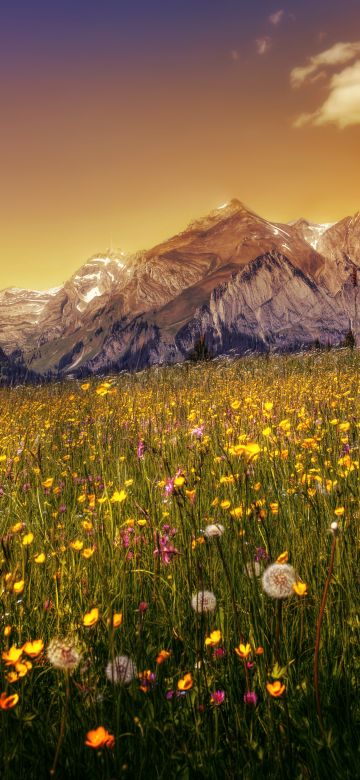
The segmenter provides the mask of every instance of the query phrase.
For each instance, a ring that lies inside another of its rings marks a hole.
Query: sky
[[[267,219],[286,222],[303,216],[314,222],[331,222],[360,210],[360,9],[358,0],[250,0],[86,0],[64,0],[60,3],[14,0],[2,8],[0,34],[0,289],[11,286],[41,289],[60,285],[92,255],[112,249],[130,252],[150,247],[185,228],[188,223],[234,197]]]

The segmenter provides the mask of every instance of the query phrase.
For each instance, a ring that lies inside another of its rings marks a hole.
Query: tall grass
[[[216,778],[221,777],[348,778],[358,776],[359,757],[359,461],[358,436],[360,422],[359,353],[345,350],[299,356],[256,358],[154,369],[134,375],[121,374],[106,381],[70,382],[35,388],[1,389],[0,470],[1,595],[1,691],[8,708],[0,711],[1,779],[53,777],[64,778]],[[281,601],[264,593],[261,574],[280,557],[294,568],[297,582],[308,586],[304,596],[294,593]],[[73,671],[55,668],[47,654],[48,644],[55,638],[74,642],[82,658]],[[118,656],[129,656],[137,667],[137,676],[127,685],[110,681],[104,670]],[[44,650],[31,659],[23,649],[19,665],[7,663],[9,650],[35,640],[43,640]],[[96,749],[85,744],[88,732],[102,725],[116,742]],[[190,603],[195,593],[214,592],[217,602],[215,611],[196,612]],[[317,644],[317,687],[314,683],[314,655],[321,605],[323,605]],[[206,536],[206,526],[219,523],[221,536]],[[215,631],[221,631],[221,639],[212,646],[204,641]],[[161,649],[171,654],[159,664]],[[237,654],[240,643],[251,648]],[[333,571],[328,572],[333,547]]]

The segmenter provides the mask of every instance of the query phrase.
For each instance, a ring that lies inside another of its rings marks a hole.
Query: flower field
[[[0,778],[182,778],[351,778],[359,776],[359,514],[360,359],[356,351],[341,350],[296,356],[248,358],[153,369],[137,374],[50,385],[0,389],[1,678],[0,699]]]

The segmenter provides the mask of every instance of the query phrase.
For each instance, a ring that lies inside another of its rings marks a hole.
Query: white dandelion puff
[[[47,648],[47,657],[51,664],[56,668],[71,671],[77,667],[81,659],[81,653],[76,646],[76,642],[70,638],[60,639],[55,637],[49,644]]]
[[[132,659],[127,656],[118,656],[109,661],[105,671],[107,679],[114,684],[118,684],[129,685],[137,675],[136,667]]]
[[[262,586],[265,593],[272,598],[277,599],[284,599],[294,594],[292,587],[296,580],[295,570],[291,565],[274,563],[267,567],[264,572],[262,578]]]
[[[224,532],[224,526],[220,524],[210,524],[208,525],[207,525],[204,531],[204,535],[206,538],[221,537]]]
[[[215,611],[217,602],[215,595],[212,592],[203,590],[193,595],[191,601],[191,605],[194,611],[198,613],[209,612]]]

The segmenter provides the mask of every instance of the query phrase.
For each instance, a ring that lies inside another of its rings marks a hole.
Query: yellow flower
[[[24,525],[22,522],[18,522],[10,528],[10,531],[13,533],[17,533],[21,531],[23,529]]]
[[[235,647],[235,651],[240,658],[247,659],[251,652],[251,647],[249,643],[246,643],[246,645],[240,642],[239,647]]]
[[[15,582],[13,586],[13,592],[16,594],[20,594],[23,592],[24,588],[24,584],[25,584],[24,580],[20,580],[16,582]]]
[[[186,673],[183,678],[178,681],[177,687],[179,691],[186,691],[192,688],[193,684],[192,674],[190,673]]]
[[[279,513],[278,512],[279,507],[278,502],[270,502],[269,506],[270,506],[271,513],[275,515]]]
[[[271,433],[272,428],[268,426],[262,430],[262,435],[266,437],[269,437]]]
[[[119,491],[115,491],[110,499],[111,503],[121,503],[126,500],[127,496],[127,493],[123,490]]]
[[[87,391],[90,387],[90,383],[88,381],[87,383],[83,383],[81,386],[81,388],[83,391]]]
[[[267,683],[266,687],[269,694],[273,697],[277,698],[281,696],[285,690],[285,686],[286,685],[282,684],[280,680],[277,680],[271,683]]]
[[[233,400],[230,405],[233,410],[235,411],[239,409],[240,407],[240,401],[238,400]]]
[[[69,546],[76,551],[79,551],[83,549],[84,543],[80,540],[73,540],[75,541],[71,542]]]
[[[2,462],[6,461],[7,457],[5,454],[1,454],[3,455],[0,455],[0,462]]]
[[[83,520],[81,524],[84,530],[89,531],[90,531],[94,528],[93,527],[92,523],[86,520]]]
[[[288,551],[286,550],[280,554],[276,560],[276,563],[279,564],[284,564],[288,562]]]
[[[23,652],[23,648],[19,648],[14,645],[8,650],[2,653],[2,658],[7,666],[10,665],[15,665],[19,661],[21,657]]]
[[[113,628],[117,628],[120,627],[123,621],[123,616],[121,612],[119,613],[114,613],[113,615],[112,622]]]
[[[6,625],[4,629],[4,635],[5,637],[9,637],[11,635],[12,629],[11,625]]]
[[[29,533],[23,536],[22,540],[22,544],[23,546],[27,546],[31,544],[34,538],[34,537],[33,533],[29,532]]]
[[[294,583],[293,582],[292,588],[295,593],[299,596],[303,596],[307,595],[307,584],[299,580]]]
[[[336,516],[342,516],[344,514],[345,510],[345,509],[343,506],[341,507],[336,508],[334,512]]]
[[[237,519],[242,517],[243,513],[243,507],[241,506],[239,506],[230,511],[230,515],[235,518]]]
[[[185,482],[185,478],[183,476],[179,476],[175,478],[174,482],[174,486],[179,488],[183,486]]]
[[[96,624],[99,618],[99,612],[98,608],[93,608],[92,610],[84,615],[83,621],[83,625],[87,627],[88,627],[92,626]]]
[[[54,478],[50,477],[43,481],[42,483],[43,487],[48,489],[52,487],[54,480]]]
[[[45,561],[45,554],[43,553],[38,553],[34,558],[35,563],[39,564],[43,564]]]
[[[15,694],[8,696],[5,692],[0,694],[0,708],[4,710],[6,710],[12,708],[17,704],[19,700],[19,694]]]
[[[267,413],[268,412],[272,411],[273,407],[273,402],[265,402],[264,405],[264,409]]]
[[[223,500],[220,504],[221,508],[225,510],[229,508],[230,508],[231,504],[232,503],[228,500]]]
[[[42,651],[44,647],[44,643],[42,639],[38,639],[40,640],[35,640],[26,642],[23,646],[23,652],[30,657],[33,658],[37,657]]]
[[[82,555],[85,559],[89,559],[93,555],[95,551],[95,547],[91,547],[89,548],[85,548],[82,553]]]
[[[137,520],[137,525],[141,527],[142,527],[146,526],[147,522],[148,521],[144,518],[141,518]]]
[[[219,630],[213,630],[208,638],[207,636],[205,640],[205,645],[207,646],[211,646],[211,647],[215,646],[221,641],[222,637],[221,631]]]

